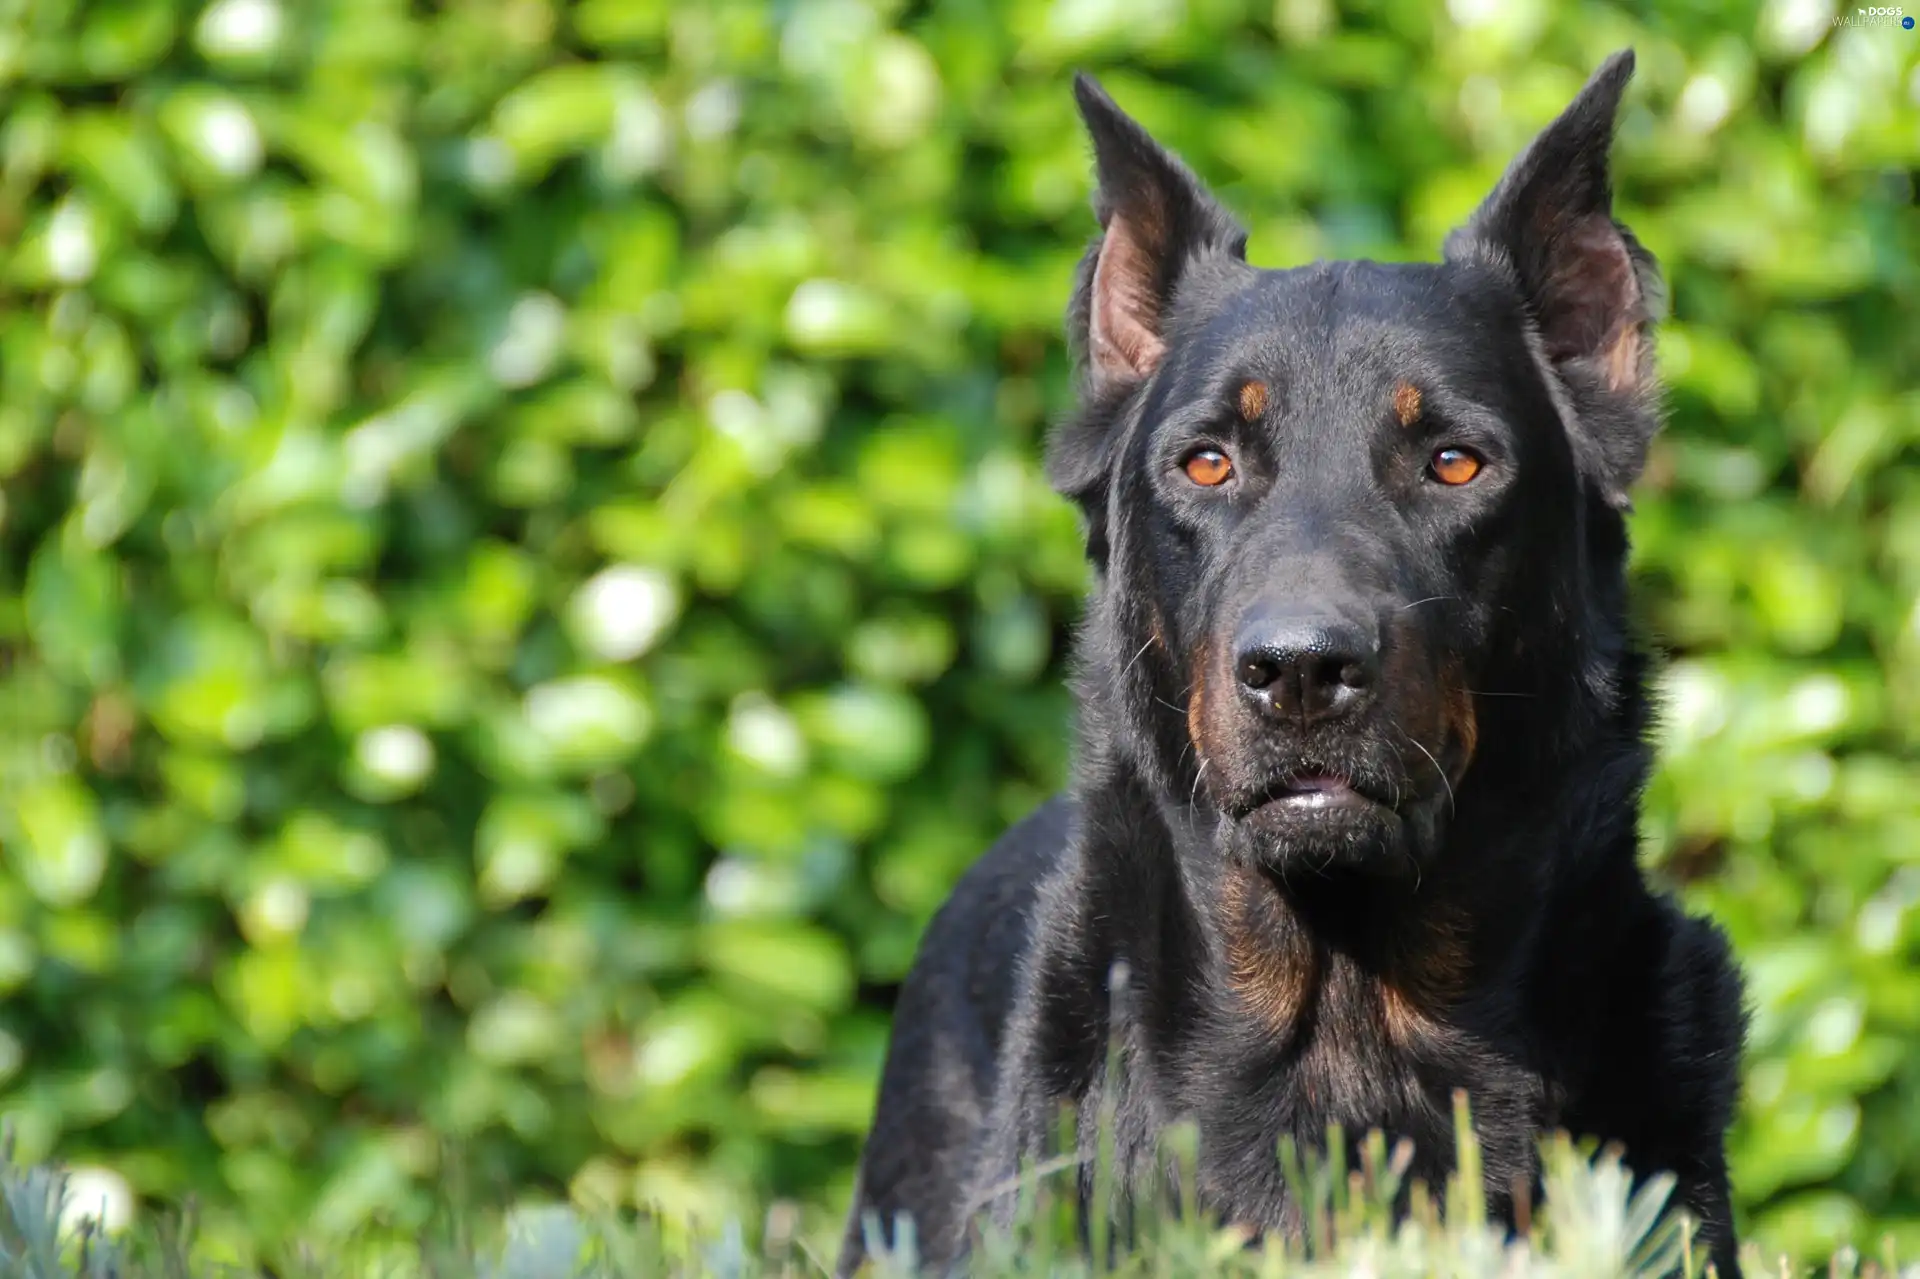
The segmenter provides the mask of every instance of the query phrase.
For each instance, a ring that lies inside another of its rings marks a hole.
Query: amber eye
[[[1186,476],[1195,484],[1204,487],[1216,487],[1226,482],[1234,473],[1232,462],[1223,454],[1216,450],[1201,449],[1188,456],[1182,465]]]
[[[1460,448],[1446,448],[1436,452],[1431,460],[1430,468],[1435,478],[1445,484],[1454,486],[1463,485],[1474,479],[1481,470],[1482,462],[1473,454]]]

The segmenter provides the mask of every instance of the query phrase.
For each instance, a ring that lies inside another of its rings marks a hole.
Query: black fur
[[[1636,863],[1636,814],[1650,765],[1646,661],[1627,627],[1625,500],[1660,421],[1649,331],[1662,301],[1654,261],[1612,217],[1607,150],[1633,58],[1620,53],[1529,147],[1436,264],[1325,263],[1267,272],[1245,263],[1245,236],[1200,183],[1084,77],[1075,86],[1096,149],[1101,236],[1083,262],[1068,315],[1083,409],[1054,433],[1050,475],[1086,512],[1097,585],[1078,643],[1079,752],[1072,789],[1014,828],[969,872],[931,926],[901,997],[874,1126],[863,1157],[841,1271],[860,1263],[863,1220],[912,1216],[924,1261],[943,1266],[963,1254],[977,1212],[1007,1219],[1020,1160],[1046,1156],[1061,1102],[1114,1110],[1124,1183],[1149,1184],[1158,1130],[1179,1117],[1199,1123],[1201,1200],[1229,1220],[1266,1231],[1299,1228],[1275,1155],[1279,1136],[1320,1144],[1330,1123],[1413,1139],[1416,1175],[1438,1184],[1453,1162],[1451,1093],[1469,1091],[1492,1206],[1510,1215],[1517,1188],[1537,1185],[1537,1139],[1556,1127],[1621,1143],[1635,1172],[1671,1171],[1723,1277],[1738,1275],[1724,1154],[1745,1025],[1740,981],[1721,933],[1649,889]],[[1124,1002],[1108,989],[1116,961],[1130,974]],[[1109,1034],[1121,1045],[1119,1078],[1106,1077]]]

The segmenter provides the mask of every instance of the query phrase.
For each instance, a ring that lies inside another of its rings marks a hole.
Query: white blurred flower
[[[387,725],[364,732],[357,738],[355,749],[358,762],[367,772],[387,783],[397,786],[415,786],[429,775],[434,765],[434,752],[431,742],[422,731],[412,725]]]
[[[528,293],[515,302],[508,315],[504,334],[489,354],[488,366],[495,379],[504,386],[518,388],[535,384],[547,375],[560,354],[566,319],[565,309],[558,299],[544,292]]]
[[[608,661],[629,661],[646,652],[677,617],[681,602],[674,580],[658,570],[641,565],[621,564],[604,569],[581,586],[574,595],[570,611],[576,640],[596,656]]]
[[[196,42],[203,53],[213,58],[250,56],[268,52],[278,43],[283,27],[283,16],[279,5],[272,0],[218,0],[203,12],[196,29]]]
[[[130,1224],[134,1209],[134,1196],[130,1185],[123,1176],[107,1168],[84,1166],[70,1170],[67,1183],[67,1196],[61,1210],[60,1227],[63,1234],[77,1230],[83,1221],[91,1220],[106,1232],[118,1232]]]

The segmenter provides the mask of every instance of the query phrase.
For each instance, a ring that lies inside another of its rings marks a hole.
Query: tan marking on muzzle
[[[1269,398],[1269,391],[1265,383],[1257,380],[1249,380],[1241,386],[1238,396],[1238,407],[1243,419],[1249,422],[1255,421],[1265,412]]]
[[[1463,671],[1456,668],[1446,674],[1444,713],[1447,725],[1458,742],[1461,758],[1448,781],[1457,783],[1471,765],[1477,748],[1477,713],[1472,693],[1466,688]]]
[[[1203,735],[1206,713],[1205,703],[1207,694],[1207,666],[1211,651],[1203,645],[1194,655],[1192,667],[1192,679],[1187,708],[1187,723],[1190,740],[1198,757],[1204,763],[1206,751]]]
[[[1422,408],[1422,396],[1420,390],[1408,381],[1402,380],[1395,385],[1392,398],[1393,407],[1399,422],[1404,427],[1410,427],[1419,419]]]

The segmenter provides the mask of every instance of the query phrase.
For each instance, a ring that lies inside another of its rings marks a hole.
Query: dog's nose
[[[1336,619],[1300,620],[1259,627],[1241,637],[1236,668],[1244,694],[1262,708],[1282,717],[1313,723],[1336,718],[1356,711],[1370,696],[1379,676],[1379,647],[1376,635],[1357,623]]]

